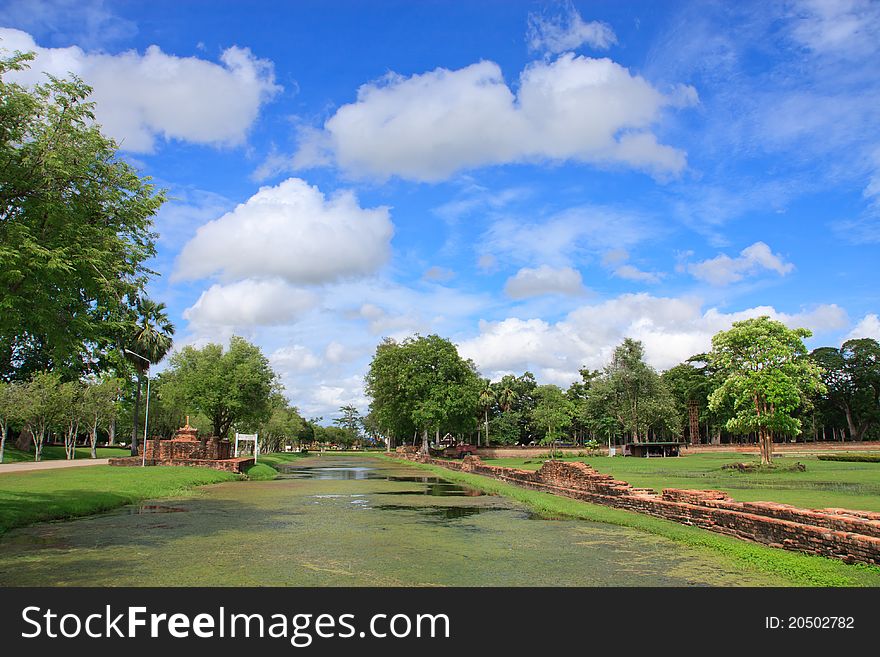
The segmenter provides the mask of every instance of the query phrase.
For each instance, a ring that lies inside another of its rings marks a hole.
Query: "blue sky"
[[[156,219],[161,237],[150,294],[168,304],[180,346],[244,336],[260,345],[279,371],[290,398],[307,415],[331,419],[346,402],[365,408],[362,377],[381,337],[436,332],[454,340],[488,378],[529,369],[543,382],[567,385],[582,366],[601,367],[623,336],[643,339],[650,362],[663,369],[707,348],[712,334],[745,317],[766,314],[815,331],[809,346],[836,344],[849,337],[880,337],[877,280],[880,219],[880,4],[855,0],[739,3],[689,2],[174,2],[130,3],[32,0],[0,3],[0,48],[35,50],[39,56],[22,83],[72,71],[94,86],[97,118],[138,170],[169,190],[172,199]]]

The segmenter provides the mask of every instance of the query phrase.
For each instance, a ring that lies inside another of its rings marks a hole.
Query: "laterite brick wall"
[[[722,491],[665,489],[660,495],[650,489],[636,488],[609,475],[598,473],[589,465],[579,462],[546,461],[538,471],[530,471],[487,465],[479,457],[467,456],[461,461],[440,460],[417,454],[399,452],[394,456],[486,476],[517,485],[586,501],[644,513],[775,547],[841,559],[846,562],[880,564],[880,513],[835,508],[831,509],[811,510],[772,502],[736,502]]]

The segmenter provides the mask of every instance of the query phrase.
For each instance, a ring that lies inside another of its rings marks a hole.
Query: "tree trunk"
[[[108,446],[115,446],[116,430],[116,418],[111,418],[108,429]]]
[[[0,464],[2,464],[4,460],[5,444],[7,438],[8,430],[8,425],[4,420],[0,425]]]
[[[761,454],[761,465],[767,465],[772,463],[772,432],[762,428],[759,433],[760,448]]]
[[[695,400],[689,400],[688,405],[689,427],[690,441],[692,445],[699,444],[699,403]]]
[[[424,429],[422,433],[422,443],[420,451],[427,455],[428,453],[428,430]]]
[[[136,394],[132,423],[132,437],[130,451],[131,456],[138,456],[138,425],[139,413],[141,394],[142,378],[140,373],[138,373],[137,381]]]
[[[490,442],[489,435],[488,412],[486,409],[484,416],[485,432],[485,446],[489,448]]]

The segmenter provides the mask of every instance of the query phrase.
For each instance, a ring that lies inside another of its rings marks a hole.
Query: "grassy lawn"
[[[22,451],[7,445],[4,451],[4,458],[3,463],[13,463],[25,461],[30,462],[34,462],[34,457],[33,452]],[[127,448],[109,447],[97,447],[97,458],[125,457],[130,455],[130,450]],[[63,446],[45,446],[43,450],[42,460],[57,460],[66,458],[65,450]],[[89,459],[91,455],[91,451],[89,447],[77,447],[75,453],[76,459]]]
[[[781,577],[795,586],[880,586],[880,566],[850,565],[832,559],[812,556],[771,548],[651,516],[579,501],[542,492],[529,490],[482,476],[458,472],[425,464],[412,463],[412,465],[428,470],[447,480],[467,485],[491,493],[507,496],[522,502],[541,514],[550,516],[571,517],[629,527],[660,535],[690,547],[705,549],[720,553],[741,565],[746,565],[759,571]]]
[[[775,458],[774,462],[782,465],[800,462],[806,466],[806,472],[795,471],[748,473],[721,469],[724,464],[759,461],[756,455],[730,453],[684,455],[678,458],[590,457],[566,457],[562,460],[586,462],[600,472],[610,474],[635,486],[655,489],[659,492],[664,488],[703,489],[724,490],[734,499],[741,501],[773,501],[808,508],[840,507],[880,512],[880,463],[821,461],[814,456],[796,455]],[[538,469],[542,461],[535,459],[506,458],[486,460],[488,464],[528,469]]]
[[[238,475],[201,468],[179,467],[152,467],[148,468],[99,466],[5,474],[0,477],[0,534],[14,528],[42,521],[69,518],[97,513],[142,500],[191,494],[193,487],[237,479]]]

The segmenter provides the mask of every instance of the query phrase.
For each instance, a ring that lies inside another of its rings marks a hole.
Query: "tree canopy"
[[[240,337],[233,336],[226,351],[220,344],[211,343],[200,349],[190,345],[171,356],[169,370],[163,374],[163,390],[169,402],[190,412],[203,414],[210,422],[214,435],[225,439],[233,427],[249,430],[268,420],[272,412],[272,396],[277,390],[277,377],[259,348]]]
[[[366,393],[372,398],[371,411],[380,427],[397,438],[402,438],[421,431],[423,450],[428,449],[428,433],[472,431],[476,428],[476,412],[481,384],[473,363],[460,357],[454,344],[436,335],[411,337],[399,342],[387,338],[378,347],[366,377]]]
[[[94,119],[91,89],[76,77],[66,81],[48,75],[47,81],[29,88],[4,80],[5,73],[27,68],[34,55],[17,53],[0,60],[0,378],[24,380],[37,371],[52,370],[69,380],[99,367],[104,350],[114,347],[129,330],[133,308],[151,274],[144,263],[155,254],[155,237],[151,221],[166,197],[117,155],[117,143],[103,135]]]
[[[801,422],[793,414],[809,395],[821,392],[824,388],[820,378],[820,369],[808,356],[802,339],[811,336],[811,331],[802,328],[790,329],[782,323],[763,316],[735,323],[730,330],[720,332],[712,338],[712,350],[709,357],[721,374],[722,382],[709,397],[710,407],[717,408],[727,400],[732,402],[734,414],[727,422],[727,427],[735,432],[758,432],[762,463],[770,463],[772,459],[772,438],[774,432],[795,436],[801,432]]]

